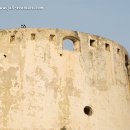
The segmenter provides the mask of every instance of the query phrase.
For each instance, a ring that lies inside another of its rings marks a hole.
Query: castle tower
[[[0,130],[130,130],[130,93],[129,76],[130,74],[129,57],[128,53],[124,47],[113,41],[99,36],[79,32],[60,29],[36,28],[20,28],[16,29],[10,29],[0,30]],[[73,51],[68,51],[63,48],[63,41],[67,39],[71,40],[73,43]]]

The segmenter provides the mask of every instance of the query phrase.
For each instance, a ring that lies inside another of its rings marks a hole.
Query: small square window
[[[54,40],[55,36],[56,35],[51,34],[49,40],[52,41]]]
[[[90,46],[92,47],[96,47],[97,45],[96,41],[91,39],[90,40]]]
[[[35,40],[36,36],[36,34],[32,33],[31,36],[31,40]]]
[[[105,47],[106,51],[110,51],[110,46],[107,42],[105,45]]]
[[[117,54],[120,54],[120,50],[121,49],[117,48]]]
[[[15,35],[11,35],[10,39],[10,43],[11,42],[15,41]]]
[[[127,54],[125,54],[125,61],[126,69],[128,67],[129,63],[129,59]]]

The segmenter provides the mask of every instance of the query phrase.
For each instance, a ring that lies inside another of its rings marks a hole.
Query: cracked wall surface
[[[124,47],[114,41],[98,36],[80,32],[61,29],[37,28],[18,28],[14,29],[10,29],[0,30],[0,104],[0,130],[89,130],[130,130],[130,76],[129,57],[128,53]],[[63,42],[66,38],[73,42],[73,51],[65,50],[63,48]]]

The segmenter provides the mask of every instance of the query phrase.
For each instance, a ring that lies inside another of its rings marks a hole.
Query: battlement
[[[67,39],[71,40],[73,43],[73,51],[76,52],[80,52],[84,51],[84,48],[86,48],[86,51],[95,52],[101,51],[110,55],[113,55],[122,58],[126,66],[130,65],[129,64],[129,55],[126,49],[121,45],[116,42],[106,38],[90,34],[76,31],[60,29],[39,28],[38,28],[19,28],[15,29],[12,29],[0,30],[0,44],[5,44],[9,46],[22,44],[29,41],[35,42],[42,41],[40,42],[47,40],[45,41],[49,43],[47,44],[52,44],[56,46],[57,52],[59,52],[61,56],[64,50],[63,47],[63,41]],[[45,43],[40,43],[43,44]],[[72,51],[71,52],[72,54]]]
[[[13,45],[22,43],[22,42],[34,40],[37,41],[46,40],[49,42],[53,43],[57,46],[59,50],[63,50],[63,41],[67,39],[72,40],[74,45],[73,44],[74,51],[82,51],[82,48],[86,46],[90,48],[90,49],[94,49],[98,51],[98,50],[102,49],[102,51],[116,52],[117,54],[126,55],[128,56],[128,53],[125,48],[116,42],[103,37],[98,36],[86,33],[79,32],[75,31],[61,29],[57,29],[39,28],[19,28],[17,29],[12,29],[0,30],[0,44],[6,44]]]

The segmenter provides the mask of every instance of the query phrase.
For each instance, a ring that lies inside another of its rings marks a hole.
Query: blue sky
[[[80,31],[82,32],[86,32],[98,35],[103,36],[116,41],[126,47],[130,54],[130,0],[107,0],[109,1],[101,0],[0,0],[0,7],[9,6],[19,6],[17,7],[28,6],[38,7],[40,6],[44,7],[44,10],[8,10],[10,11],[4,10],[0,10],[0,28],[11,28],[20,27],[21,24],[26,24],[27,27],[41,27],[58,28],[62,28]]]

